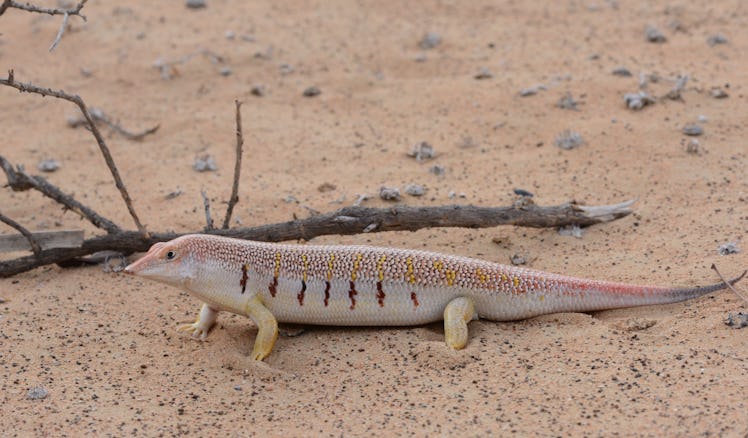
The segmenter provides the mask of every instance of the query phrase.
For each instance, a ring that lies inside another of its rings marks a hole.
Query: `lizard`
[[[729,281],[701,287],[656,287],[578,278],[460,256],[417,250],[351,245],[307,245],[258,242],[211,235],[189,234],[167,242],[155,243],[145,255],[125,268],[125,272],[184,289],[204,301],[197,320],[178,328],[204,340],[216,322],[219,311],[226,311],[249,317],[259,327],[250,357],[260,361],[270,354],[278,336],[278,322],[305,324],[348,326],[399,326],[420,325],[443,320],[446,345],[454,349],[464,349],[468,340],[468,323],[479,318],[496,321],[513,321],[556,312],[585,312],[626,307],[679,302],[720,290],[741,280],[748,271]]]

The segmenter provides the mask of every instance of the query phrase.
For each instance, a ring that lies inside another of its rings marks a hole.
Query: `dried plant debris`
[[[729,97],[729,94],[722,88],[718,87],[714,87],[710,89],[710,96],[716,99],[723,99]]]
[[[321,90],[318,87],[314,86],[310,86],[303,91],[303,96],[306,97],[313,97],[317,96],[321,94]]]
[[[741,329],[748,326],[748,313],[738,312],[737,314],[729,313],[725,321],[725,324],[735,329]]]
[[[37,165],[38,169],[43,172],[53,172],[59,169],[60,163],[53,159],[42,159]]]
[[[584,144],[584,140],[582,136],[578,133],[570,130],[565,130],[555,138],[554,144],[560,148],[566,150],[570,150],[578,147]]]
[[[336,190],[337,186],[333,184],[328,182],[325,182],[320,185],[317,188],[318,191],[323,193],[332,191]]]
[[[681,93],[689,79],[689,75],[682,75],[677,78],[674,87],[664,96],[672,100],[682,100]]]
[[[356,199],[353,204],[353,206],[357,207],[359,206],[365,201],[371,198],[370,197],[370,196],[366,194],[358,194]]]
[[[729,242],[724,244],[723,244],[718,247],[718,253],[723,256],[727,255],[736,254],[740,252],[740,248],[738,246],[737,242]]]
[[[686,146],[686,152],[690,154],[696,155],[700,153],[701,149],[700,147],[700,143],[697,139],[693,138],[688,141],[688,142]]]
[[[433,147],[429,143],[422,141],[415,144],[408,153],[407,155],[416,159],[416,161],[421,162],[426,161],[435,157],[436,153]]]
[[[176,66],[177,65],[186,63],[196,56],[202,55],[208,58],[212,64],[224,64],[224,58],[208,49],[202,48],[186,55],[175,61],[168,61],[161,57],[160,57],[154,62],[153,67],[159,70],[163,80],[169,80],[180,74]]]
[[[160,125],[156,125],[152,127],[139,132],[133,132],[124,128],[116,122],[112,121],[110,117],[100,108],[93,107],[89,108],[89,113],[92,119],[96,123],[102,123],[121,135],[130,140],[139,141],[145,137],[158,131]],[[72,128],[76,128],[80,126],[88,127],[88,122],[84,116],[81,114],[74,117],[69,117],[67,121],[68,125]]]
[[[575,224],[561,227],[558,230],[559,235],[563,236],[579,238],[581,239],[583,236],[583,229],[578,225]]]
[[[657,101],[645,91],[641,91],[637,93],[629,93],[624,95],[624,101],[627,107],[632,110],[636,111],[641,109],[648,105],[654,104]]]
[[[199,172],[213,171],[217,171],[217,166],[214,159],[212,155],[207,154],[200,156],[196,157],[193,165],[193,169]]]
[[[693,136],[698,136],[702,135],[704,131],[702,127],[695,123],[691,123],[693,124],[688,124],[684,126],[682,130],[684,135]]]
[[[435,32],[427,32],[422,38],[419,43],[419,47],[426,50],[435,48],[441,44],[442,38],[440,34]]]
[[[474,76],[475,79],[480,80],[489,79],[493,77],[493,73],[487,68],[482,66]]]
[[[727,37],[720,33],[719,33],[712,35],[707,38],[707,44],[712,47],[718,45],[722,44],[726,44],[729,42],[728,41]]]
[[[629,69],[625,68],[626,67],[619,66],[612,70],[612,74],[616,76],[625,77],[629,77],[633,76],[633,75]]]
[[[395,187],[391,187],[381,186],[379,194],[380,198],[387,201],[399,201],[401,197],[399,188]]]
[[[44,399],[48,397],[49,393],[45,388],[41,387],[32,387],[27,392],[26,398],[30,400],[40,400]]]
[[[522,97],[527,97],[532,96],[536,94],[540,91],[548,90],[546,86],[542,84],[540,84],[535,86],[527,88],[520,90],[519,95]]]
[[[663,43],[667,41],[667,39],[663,33],[656,27],[651,25],[647,25],[645,32],[645,37],[648,42],[655,43]]]
[[[561,97],[559,101],[556,103],[556,107],[567,110],[578,110],[577,106],[579,101],[576,101],[570,93],[566,93],[565,95]]]
[[[404,190],[406,194],[416,197],[424,195],[426,191],[425,187],[423,185],[411,183],[411,184],[406,185],[405,189]]]
[[[526,190],[520,188],[516,188],[513,190],[514,194],[515,194],[522,197],[530,197],[530,198],[534,196],[534,194]]]

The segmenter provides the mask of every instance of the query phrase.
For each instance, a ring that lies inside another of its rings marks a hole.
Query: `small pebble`
[[[474,77],[474,78],[478,80],[489,79],[493,77],[492,73],[488,68],[482,67]]]
[[[703,134],[703,129],[700,125],[696,124],[688,124],[684,126],[682,130],[685,135],[694,136],[699,136]]]
[[[266,95],[266,89],[265,85],[261,84],[256,84],[251,87],[250,92],[253,95],[258,97],[262,97]]]
[[[411,196],[417,197],[418,196],[422,196],[424,195],[426,191],[425,187],[419,184],[409,184],[404,188],[405,193]]]
[[[612,72],[613,75],[624,77],[631,77],[632,75],[631,71],[624,67],[616,67]]]
[[[667,41],[665,35],[657,28],[648,24],[645,30],[645,36],[648,42],[657,43],[663,43]]]
[[[434,158],[436,155],[434,148],[428,143],[424,141],[422,141],[415,144],[408,153],[407,155],[416,159],[416,161],[421,162]]]
[[[645,92],[641,91],[637,93],[629,93],[624,95],[624,101],[627,107],[632,110],[636,111],[641,109],[648,105],[655,104],[655,99]]]
[[[737,246],[737,242],[728,242],[718,247],[718,253],[723,256],[732,254],[736,254],[740,252],[740,248]]]
[[[315,86],[311,86],[304,90],[303,95],[305,97],[313,97],[317,96],[321,94],[321,90],[317,87]]]
[[[697,139],[693,138],[691,139],[690,139],[686,147],[686,152],[690,154],[699,154],[700,150],[700,143]]]
[[[741,329],[748,326],[748,313],[739,312],[736,314],[730,313],[725,321],[725,324],[733,328],[737,329]]]
[[[510,257],[511,264],[514,265],[522,265],[526,264],[526,258],[523,256],[519,254],[515,254]]]
[[[558,108],[570,110],[577,110],[578,102],[572,97],[571,93],[567,93],[555,104]]]
[[[539,91],[548,89],[542,84],[536,86],[523,89],[519,93],[521,97],[525,97],[532,96],[538,93]]]
[[[381,199],[389,201],[399,201],[401,196],[400,191],[397,187],[391,187],[381,186],[379,194]]]
[[[49,394],[48,392],[45,388],[41,387],[34,387],[30,389],[29,389],[27,393],[27,399],[34,400],[38,400],[45,399]]]
[[[565,130],[555,138],[554,144],[560,148],[566,150],[570,150],[578,147],[584,144],[584,140],[582,136],[578,133],[570,130]]]
[[[242,387],[239,385],[237,385],[232,388],[237,391],[242,391]]]
[[[708,45],[712,47],[716,45],[722,44],[726,44],[729,42],[728,41],[727,37],[722,34],[716,34],[708,37],[707,42]]]
[[[337,188],[334,184],[327,182],[326,182],[317,187],[318,191],[323,193],[333,191]]]
[[[191,9],[199,9],[204,8],[207,6],[205,0],[187,0],[186,2],[186,6]]]
[[[426,62],[427,61],[427,57],[425,53],[422,52],[420,53],[414,57],[414,61],[420,63]]]
[[[184,192],[179,188],[177,188],[177,189],[165,195],[165,199],[168,200],[174,199],[175,198],[181,195]]]
[[[437,165],[435,165],[430,168],[429,167],[429,172],[435,175],[440,176],[445,174],[446,170],[443,166]]]
[[[710,94],[712,98],[719,99],[723,99],[729,97],[728,93],[721,88],[717,87],[715,87],[710,90]]]
[[[217,166],[214,159],[211,155],[207,154],[196,158],[193,165],[193,169],[199,172],[213,171],[217,171]]]
[[[224,33],[224,37],[228,40],[234,40],[236,36],[235,32],[228,30]]]
[[[227,76],[231,75],[232,71],[230,67],[226,66],[223,66],[219,71],[219,73],[223,76]]]
[[[435,32],[427,32],[422,38],[419,43],[419,47],[423,49],[432,49],[436,47],[441,44],[442,40],[441,35]]]
[[[294,67],[288,64],[282,64],[279,68],[280,72],[282,75],[286,75],[290,74],[294,72]]]
[[[38,163],[37,167],[40,171],[47,172],[53,172],[59,169],[60,165],[56,160],[52,159],[44,159]]]

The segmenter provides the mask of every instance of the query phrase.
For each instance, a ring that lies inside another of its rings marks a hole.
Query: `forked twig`
[[[203,199],[204,209],[206,222],[206,226],[204,229],[204,231],[208,232],[214,229],[214,224],[211,216],[210,207],[210,201],[205,190],[201,190],[201,195]]]
[[[4,0],[2,4],[0,4],[0,16],[9,8],[14,8],[32,12],[54,15],[63,15],[63,19],[56,36],[49,49],[50,52],[54,50],[59,43],[64,33],[71,15],[76,15],[87,21],[86,17],[80,13],[81,10],[88,0],[82,0],[74,7],[70,9],[56,8],[46,8],[28,3],[21,3],[11,0]]]
[[[0,84],[9,86],[17,89],[22,92],[39,94],[43,96],[50,96],[70,101],[76,104],[82,112],[88,123],[89,127],[97,142],[100,150],[111,173],[115,181],[115,184],[118,189],[137,228],[144,238],[148,238],[148,232],[140,221],[133,207],[131,199],[117,169],[112,156],[85,103],[78,95],[70,95],[61,90],[53,90],[49,88],[44,88],[28,83],[15,82],[13,70],[10,70],[6,79],[0,79]]]
[[[731,282],[725,279],[722,275],[717,268],[715,264],[712,264],[711,267],[717,274],[722,281],[726,284],[729,289],[733,291],[736,295],[742,299],[748,304],[748,297],[745,296],[734,287],[733,283],[741,279],[745,276],[748,271],[744,271],[742,275],[735,280]]]
[[[236,154],[234,174],[232,190],[222,228],[227,230],[229,227],[231,216],[235,205],[239,200],[238,195],[241,166],[243,151],[243,137],[241,121],[241,102],[235,99],[236,109]]]
[[[6,224],[20,232],[27,240],[37,258],[41,252],[41,247],[33,236],[31,232],[21,225],[10,218],[1,213],[0,214],[0,221]]]

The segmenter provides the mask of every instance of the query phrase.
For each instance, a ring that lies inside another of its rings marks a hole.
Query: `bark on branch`
[[[253,227],[230,229],[214,229],[207,233],[251,240],[274,242],[303,239],[309,240],[315,237],[334,234],[341,235],[359,234],[367,230],[371,232],[394,231],[412,231],[432,227],[458,227],[477,228],[510,225],[540,228],[573,225],[587,226],[624,217],[632,213],[630,207],[634,201],[605,206],[582,206],[572,203],[546,207],[528,204],[505,207],[451,206],[421,207],[398,206],[386,208],[347,207],[334,212],[297,220]],[[151,233],[147,239],[136,231],[125,231],[95,237],[85,240],[80,248],[64,248],[44,249],[36,256],[28,256],[0,262],[0,277],[7,277],[49,264],[60,263],[100,251],[113,250],[126,254],[146,250],[154,243],[173,239],[187,233]]]

